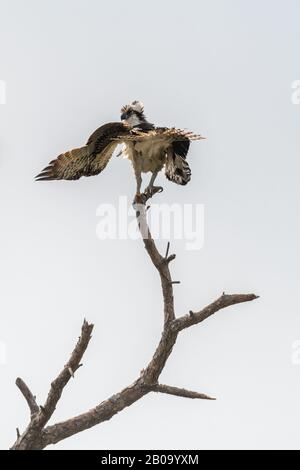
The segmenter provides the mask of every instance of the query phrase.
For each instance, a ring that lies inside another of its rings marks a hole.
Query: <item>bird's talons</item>
[[[144,193],[148,199],[154,196],[155,194],[160,193],[163,191],[163,187],[159,186],[149,186],[145,189]]]
[[[145,189],[144,193],[138,193],[136,194],[133,202],[133,206],[142,205],[146,205],[147,201],[155,195],[155,194],[160,193],[163,191],[163,187],[159,186],[149,186]]]

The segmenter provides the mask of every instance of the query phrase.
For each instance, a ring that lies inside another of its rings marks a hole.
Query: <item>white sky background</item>
[[[162,328],[162,304],[158,276],[138,241],[99,241],[96,236],[96,210],[100,203],[117,203],[119,194],[134,197],[134,176],[128,162],[114,157],[103,175],[74,182],[35,183],[33,178],[49,161],[64,150],[84,144],[92,130],[106,122],[119,119],[120,106],[136,98],[144,101],[147,115],[153,123],[189,128],[206,136],[208,141],[193,144],[189,157],[193,178],[185,188],[160,180],[166,189],[154,202],[205,204],[205,245],[201,251],[185,251],[185,241],[171,242],[178,259],[171,265],[174,278],[183,282],[175,288],[177,314],[200,308],[222,293],[259,293],[261,300],[223,311],[199,326],[182,333],[160,381],[217,396],[216,403],[151,394],[102,425],[57,444],[56,449],[170,448],[199,449],[224,448],[300,448],[300,365],[292,364],[293,342],[300,340],[299,297],[299,213],[300,105],[291,105],[292,82],[299,79],[300,1],[263,0],[142,1],[0,0],[0,79],[6,81],[7,103],[0,106],[0,193],[1,217],[0,274],[0,339],[6,346],[7,361],[1,366],[0,435],[3,450],[13,444],[16,426],[23,430],[28,420],[27,406],[13,382],[18,375],[26,380],[42,404],[51,382],[66,361],[79,334],[83,317],[96,324],[93,338],[76,378],[67,387],[51,423],[80,414],[132,382],[150,359]]]

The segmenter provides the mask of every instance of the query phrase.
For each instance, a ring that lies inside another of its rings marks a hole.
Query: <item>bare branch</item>
[[[155,392],[172,395],[180,397],[188,398],[193,399],[213,400],[217,400],[216,399],[208,396],[207,395],[196,392],[187,390],[183,388],[180,388],[166,385],[162,384],[157,384],[157,385],[153,387],[153,391]]]
[[[165,259],[166,263],[168,263],[168,265],[171,261],[175,260],[176,256],[176,254],[173,254],[169,256]]]
[[[184,329],[202,322],[220,310],[236,304],[252,301],[259,298],[259,297],[254,294],[241,294],[229,295],[223,294],[221,297],[203,309],[197,312],[190,311],[188,314],[177,319],[172,323],[172,328],[177,331],[180,331]]]
[[[55,380],[51,384],[51,388],[48,395],[47,399],[43,407],[44,421],[43,419],[45,425],[52,415],[61,396],[63,390],[69,381],[71,377],[74,377],[74,373],[79,367],[83,355],[87,348],[90,341],[92,332],[94,325],[88,323],[85,319],[82,328],[81,335],[73,351],[69,360]]]
[[[167,247],[166,256],[164,257],[160,254],[151,235],[151,233],[147,223],[147,212],[144,204],[139,204],[136,208],[136,215],[141,235],[142,236],[145,248],[151,260],[158,271],[160,276],[163,294],[164,304],[164,324],[167,325],[175,319],[173,289],[173,283],[168,264],[175,258],[175,255],[168,256],[170,244]]]
[[[146,368],[142,370],[139,378],[132,384],[88,411],[65,421],[45,427],[53,413],[67,383],[81,365],[80,361],[89,343],[93,327],[85,321],[82,327],[82,332],[77,344],[68,362],[58,376],[53,382],[44,406],[38,407],[31,392],[21,379],[16,380],[33,413],[28,427],[21,436],[18,432],[16,444],[11,448],[21,450],[42,449],[110,419],[119,412],[151,392],[155,392],[195,399],[215,400],[206,395],[180,388],[159,384],[158,380],[172,351],[181,330],[201,322],[221,309],[239,303],[253,300],[257,298],[254,294],[246,295],[225,295],[199,312],[190,311],[188,315],[175,319],[173,292],[173,285],[179,281],[173,281],[169,269],[169,263],[175,259],[175,255],[169,255],[170,244],[168,244],[165,256],[160,254],[151,235],[147,222],[147,209],[145,205],[150,196],[146,194],[142,203],[135,207],[137,220],[146,251],[160,276],[164,306],[164,325],[162,335],[152,358]]]
[[[140,399],[145,395],[150,392],[150,388],[144,386],[142,378],[138,380],[128,387],[86,412],[65,421],[46,427],[42,433],[40,443],[41,450],[51,444],[55,444],[73,435],[88,429],[94,426],[111,419],[115,415],[124,409]]]
[[[51,387],[45,404],[36,410],[33,400],[34,398],[28,387],[26,385],[21,379],[17,379],[16,383],[26,399],[30,409],[35,410],[35,414],[32,414],[32,418],[28,426],[22,435],[17,440],[12,449],[19,450],[41,449],[41,440],[42,430],[51,417],[61,396],[63,390],[73,374],[81,366],[80,362],[91,338],[91,334],[93,329],[93,325],[87,323],[84,319],[81,334],[68,362],[55,380],[51,383]]]
[[[26,384],[21,378],[17,378],[15,384],[16,382],[16,385],[19,389],[24,397],[29,407],[31,415],[33,415],[39,412],[39,407],[36,402],[36,400],[34,396],[27,385]]]
[[[168,242],[165,256],[165,259],[167,259],[169,255],[170,243],[171,242]]]

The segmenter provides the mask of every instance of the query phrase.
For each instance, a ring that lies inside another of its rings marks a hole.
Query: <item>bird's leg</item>
[[[137,171],[135,172],[136,176],[136,180],[137,184],[136,189],[136,194],[133,202],[134,206],[136,204],[143,204],[145,203],[144,199],[145,199],[143,194],[141,194],[142,177],[140,171]]]
[[[148,186],[147,187],[144,192],[148,197],[151,197],[158,192],[162,192],[163,190],[164,189],[160,186],[154,186],[154,182],[158,174],[158,172],[157,170],[153,172]]]
[[[136,195],[140,195],[141,194],[141,190],[142,180],[141,171],[136,171],[136,184],[137,182],[136,189]]]
[[[133,166],[135,174],[137,187],[136,185],[136,194],[134,199],[133,204],[142,204],[144,203],[143,199],[143,195],[141,194],[142,176],[141,166],[139,160],[138,162],[138,157],[135,153],[133,160]]]
[[[158,174],[158,171],[154,171],[152,174],[148,187],[148,188],[152,188],[154,184],[154,182]]]

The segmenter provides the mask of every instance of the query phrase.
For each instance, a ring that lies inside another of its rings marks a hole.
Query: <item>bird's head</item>
[[[130,104],[126,105],[122,107],[121,112],[121,120],[127,124],[131,127],[137,126],[138,125],[143,122],[146,122],[146,118],[144,114],[144,106],[142,102],[138,101],[134,101]]]

